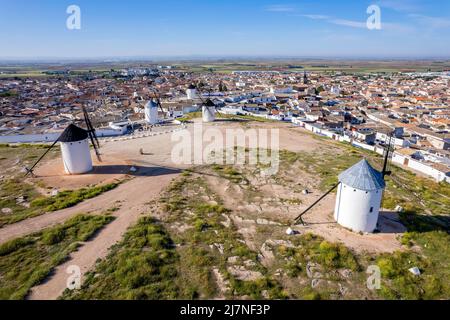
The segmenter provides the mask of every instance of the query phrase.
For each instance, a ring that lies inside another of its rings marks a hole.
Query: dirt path
[[[55,269],[53,275],[44,283],[33,288],[28,298],[32,300],[52,300],[56,299],[63,293],[66,288],[69,275],[65,272],[69,266],[78,266],[82,274],[82,281],[85,274],[94,267],[97,260],[105,257],[108,253],[109,248],[121,240],[128,227],[137,222],[141,214],[147,212],[150,208],[148,203],[152,200],[156,199],[161,191],[168,186],[171,180],[176,177],[176,173],[149,177],[139,177],[130,182],[125,184],[115,192],[106,193],[104,199],[96,199],[89,205],[94,206],[98,209],[102,207],[102,204],[113,203],[117,200],[121,200],[121,206],[119,210],[114,213],[117,218],[103,229],[96,237],[82,246],[77,252],[72,253],[69,260]]]
[[[129,205],[130,199],[134,199],[138,202],[147,201],[145,193],[153,188],[161,189],[158,180],[163,179],[165,173],[169,173],[167,170],[159,168],[153,168],[153,170],[148,172],[149,177],[137,177],[128,182],[124,183],[117,188],[92,199],[87,200],[74,207],[69,208],[28,219],[22,221],[11,225],[6,226],[0,229],[0,244],[13,239],[40,231],[40,230],[62,223],[68,219],[78,214],[85,213],[83,214],[94,213],[99,214],[118,205],[120,202],[124,209]],[[149,184],[144,189],[142,185],[143,182]]]

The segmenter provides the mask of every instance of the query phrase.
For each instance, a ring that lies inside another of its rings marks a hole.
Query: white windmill
[[[212,100],[209,99],[203,104],[202,109],[202,114],[203,122],[207,123],[212,122],[214,122],[216,118],[216,106]]]
[[[151,97],[149,102],[145,105],[144,109],[145,115],[145,120],[148,125],[155,125],[166,120],[166,116],[163,116],[163,119],[159,119],[158,114],[160,110],[164,115],[165,113],[161,103],[161,95],[159,91],[155,88],[151,88],[150,90],[153,94],[153,97]]]
[[[64,131],[59,138],[59,139],[64,167],[67,174],[81,174],[92,171],[93,167],[90,151],[87,131],[71,123]]]
[[[376,229],[384,190],[386,186],[382,172],[376,170],[364,159],[339,175],[339,184],[334,215],[335,220],[341,225],[350,229],[356,232],[366,232],[371,233]]]
[[[362,232],[371,233],[376,231],[384,190],[386,187],[385,176],[391,173],[388,169],[390,159],[393,148],[391,135],[388,146],[386,148],[383,169],[381,172],[375,169],[364,159],[340,174],[339,177],[339,182],[310,206],[295,219],[295,224],[301,223],[305,225],[302,217],[329,194],[338,188],[334,216],[337,223],[356,232]]]
[[[158,105],[152,97],[149,102],[148,101],[144,108],[145,115],[145,119],[146,123],[150,125],[154,125],[158,123]]]
[[[85,122],[87,130],[79,127],[72,123],[66,128],[58,138],[35,163],[30,169],[26,168],[27,174],[33,174],[33,170],[57,143],[60,143],[62,159],[66,173],[71,175],[82,174],[92,171],[93,167],[89,143],[90,140],[94,148],[97,157],[100,162],[102,161],[100,155],[99,149],[100,145],[94,129],[90,120],[86,109],[82,107]]]
[[[202,118],[204,123],[208,123],[213,122],[217,119],[216,118],[217,107],[211,99],[209,98],[206,100],[203,99],[203,95],[202,91],[198,88],[199,95],[198,93],[198,97],[201,101],[202,111]],[[208,96],[211,96],[211,91],[209,88],[209,92]]]
[[[197,97],[197,89],[195,85],[191,84],[186,91],[187,99],[192,100],[196,99]]]

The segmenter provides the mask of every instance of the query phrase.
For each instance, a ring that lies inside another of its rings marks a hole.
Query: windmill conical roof
[[[366,159],[364,159],[350,168],[343,172],[339,176],[339,181],[353,188],[365,191],[372,191],[377,190],[384,189],[386,185],[385,184],[382,173],[378,171],[371,166]]]
[[[152,99],[145,105],[145,108],[157,108],[158,106],[156,102]]]
[[[73,124],[70,124],[63,132],[60,136],[58,140],[59,142],[63,142],[67,143],[70,142],[75,142],[84,140],[88,138],[88,133],[86,130],[79,127]]]
[[[209,107],[215,107],[215,106],[214,102],[210,99],[209,99],[205,102],[204,106]]]

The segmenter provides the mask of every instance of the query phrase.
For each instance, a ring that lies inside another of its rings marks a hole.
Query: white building
[[[411,145],[410,141],[409,141],[398,136],[397,135],[392,137],[392,138],[387,134],[383,132],[377,132],[376,135],[376,140],[383,142],[386,144],[388,144],[391,138],[391,143],[398,147],[403,148],[409,147]]]
[[[81,174],[89,172],[93,170],[92,160],[89,145],[89,139],[87,131],[72,124],[71,123],[61,135],[58,140],[60,143],[63,163],[66,173],[72,175],[77,174]]]
[[[339,86],[332,86],[330,90],[331,93],[336,95],[340,95],[341,94],[341,90]]]
[[[289,87],[280,87],[276,88],[272,87],[270,89],[270,93],[273,94],[290,94],[295,92],[291,86],[287,86]]]
[[[382,174],[376,170],[364,159],[352,167],[342,173],[339,177],[339,183],[334,218],[339,224],[356,232],[366,232],[370,233],[375,231],[377,225],[385,183]]]

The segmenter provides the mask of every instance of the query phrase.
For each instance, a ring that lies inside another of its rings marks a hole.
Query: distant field
[[[39,71],[35,71],[31,72],[22,73],[6,74],[0,74],[0,78],[16,78],[14,77],[21,78],[28,78],[45,77],[49,77],[50,75],[45,74]]]
[[[450,70],[450,61],[354,61],[335,60],[331,61],[321,60],[316,61],[310,60],[300,61],[302,60],[284,61],[279,60],[275,61],[261,61],[219,62],[205,64],[200,62],[196,63],[180,63],[175,66],[177,70],[194,72],[198,73],[205,72],[230,73],[234,71],[283,71],[300,72],[304,71],[327,72],[338,71],[352,73],[382,73],[405,72],[414,72],[443,71]]]
[[[161,62],[143,61],[116,63],[83,63],[61,64],[9,65],[5,64],[0,66],[0,72],[16,72],[16,74],[0,74],[0,78],[15,77],[46,77],[45,71],[54,70],[70,69],[72,72],[80,74],[91,71],[101,73],[119,69],[139,66],[140,67],[154,67],[157,65],[172,65],[176,71],[192,72],[196,73],[211,72],[226,74],[236,71],[281,71],[300,72],[304,71],[327,72],[368,73],[420,72],[434,71],[433,72],[450,70],[450,60],[407,60],[403,61],[397,60],[376,61],[348,60],[287,60],[276,59],[272,60],[242,60],[198,61],[167,61]]]

